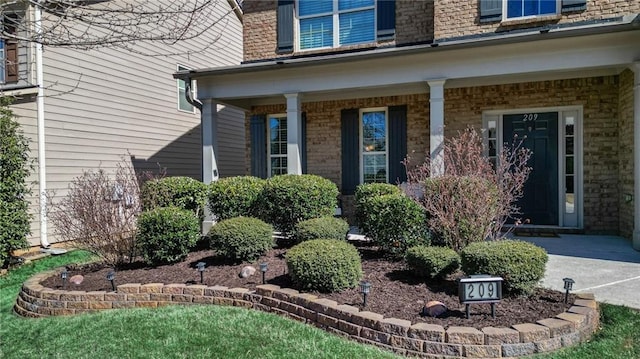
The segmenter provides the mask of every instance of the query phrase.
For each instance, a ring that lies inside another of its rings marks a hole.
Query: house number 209
[[[538,117],[538,114],[532,113],[528,114],[523,114],[523,120],[524,122],[531,121],[536,121]]]
[[[486,283],[471,283],[467,284],[467,294],[469,299],[497,299],[497,296],[495,296],[495,287],[494,283],[490,282],[485,284]]]

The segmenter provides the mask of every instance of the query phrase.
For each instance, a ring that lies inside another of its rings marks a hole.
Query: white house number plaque
[[[466,318],[470,318],[470,304],[474,304],[487,303],[491,304],[491,309],[492,317],[495,318],[495,304],[502,299],[502,284],[503,278],[499,277],[494,277],[487,275],[473,275],[467,278],[463,278],[459,279],[458,291],[460,303],[465,304]]]

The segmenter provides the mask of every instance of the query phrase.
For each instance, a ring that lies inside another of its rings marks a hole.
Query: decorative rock
[[[247,266],[243,267],[239,275],[240,278],[246,278],[251,276],[255,274],[256,272],[256,268],[252,266]]]
[[[447,312],[447,308],[444,303],[443,303],[439,301],[431,301],[427,302],[423,309],[423,315],[427,315],[433,317],[437,317]]]
[[[75,275],[69,278],[69,282],[70,282],[76,285],[80,285],[83,282],[84,278],[82,275]]]

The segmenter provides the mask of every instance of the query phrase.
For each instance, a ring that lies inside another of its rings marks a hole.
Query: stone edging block
[[[465,357],[470,358],[489,358],[512,357],[552,351],[561,348],[575,345],[590,338],[599,325],[599,307],[593,295],[588,293],[578,293],[572,307],[554,318],[541,319],[536,323],[525,323],[506,328],[485,327],[480,330],[469,327],[452,326],[445,330],[441,325],[390,318],[370,311],[362,311],[356,306],[339,304],[335,301],[295,290],[268,284],[256,286],[255,290],[220,286],[150,283],[146,284],[134,283],[118,285],[116,291],[95,291],[91,292],[54,290],[40,285],[43,280],[53,275],[58,275],[62,268],[37,274],[25,281],[16,300],[13,312],[24,317],[37,318],[49,316],[82,314],[105,310],[141,307],[154,308],[173,304],[226,305],[255,309],[280,315],[321,328],[331,333],[363,343],[373,345],[402,355],[431,358]]]

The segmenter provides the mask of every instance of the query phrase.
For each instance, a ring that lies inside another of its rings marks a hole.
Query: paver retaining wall
[[[450,327],[446,329],[439,325],[424,323],[413,324],[409,321],[393,318],[389,318],[348,305],[341,305],[334,301],[274,285],[258,285],[255,290],[217,286],[154,283],[146,284],[120,284],[115,292],[100,291],[92,292],[56,290],[43,286],[39,283],[50,276],[59,274],[60,270],[41,273],[27,280],[23,285],[14,308],[16,314],[27,317],[39,317],[77,314],[111,309],[173,305],[214,304],[251,308],[273,313],[316,326],[332,333],[363,343],[374,345],[405,355],[429,358],[451,358],[455,357],[486,358],[513,357],[551,351],[587,340],[599,327],[599,308],[592,294],[579,294],[572,307],[555,317],[540,320],[536,323],[525,323],[506,328],[486,327],[481,330],[469,327]]]

